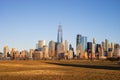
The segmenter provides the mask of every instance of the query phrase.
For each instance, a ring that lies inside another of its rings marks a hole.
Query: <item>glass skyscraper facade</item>
[[[63,38],[62,29],[62,25],[60,23],[58,26],[58,32],[57,39],[57,43],[62,43],[63,42]]]
[[[85,36],[81,36],[83,35],[78,34],[76,40],[76,48],[79,44],[82,45],[82,51],[85,51],[87,48],[87,37]]]
[[[86,36],[82,36],[81,39],[82,49],[84,52],[87,48],[87,37]]]

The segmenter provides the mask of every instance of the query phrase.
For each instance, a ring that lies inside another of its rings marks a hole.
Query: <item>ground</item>
[[[19,61],[13,60],[14,61],[6,60],[1,60],[0,63],[0,80],[120,80],[120,66],[117,62],[105,61],[97,61],[79,60],[66,60],[68,61],[61,60],[57,61],[53,60],[44,60],[46,61],[38,60],[33,61],[31,60],[24,60]]]

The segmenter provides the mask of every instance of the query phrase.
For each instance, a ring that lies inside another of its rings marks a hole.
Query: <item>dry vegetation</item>
[[[117,64],[117,62],[103,61],[89,61],[81,60],[83,61],[78,60],[58,61],[41,61],[37,60],[39,61],[0,61],[0,80],[120,80],[120,65]]]

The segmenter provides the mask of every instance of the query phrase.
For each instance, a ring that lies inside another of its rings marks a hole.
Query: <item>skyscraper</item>
[[[105,50],[105,44],[104,40],[101,44],[102,45],[104,52]]]
[[[50,41],[49,44],[49,56],[51,57],[55,57],[55,42],[54,41]]]
[[[58,32],[57,39],[57,43],[62,43],[63,41],[62,29],[62,25],[60,23],[58,26]]]
[[[11,53],[10,51],[10,55],[11,59],[14,59],[15,52],[15,48],[12,48]]]
[[[64,43],[65,51],[66,53],[68,50],[68,41],[66,39]]]
[[[9,52],[9,50],[8,46],[5,46],[3,50],[4,54],[4,58],[7,59],[7,56]]]
[[[97,39],[93,38],[92,49],[92,53],[95,54],[96,54],[96,40]]]
[[[96,40],[97,39],[93,38],[93,44],[96,44]]]
[[[92,60],[92,42],[87,42],[87,47],[88,55],[88,59],[90,59],[91,58]]]
[[[83,53],[87,48],[87,37],[86,36],[82,36],[81,39],[82,49]]]
[[[57,58],[59,59],[63,59],[64,57],[64,47],[63,43],[58,43],[57,48]]]
[[[73,57],[74,59],[75,55],[74,49],[70,43],[69,46],[69,52],[71,49],[73,53]]]
[[[107,39],[105,39],[105,51],[104,56],[107,56],[108,50],[108,44],[109,44]]]
[[[43,47],[43,57],[44,59],[48,59],[49,57],[48,50],[48,46],[46,45],[44,46]]]
[[[44,45],[45,45],[45,40],[39,40],[38,43],[38,47],[37,45],[38,49],[39,50],[41,51],[42,50]]]
[[[77,47],[79,47],[79,45],[82,45],[82,51],[84,52],[87,48],[87,37],[86,36],[82,36],[79,34],[78,33],[76,40],[76,45],[76,49],[80,49],[78,48]]]
[[[114,47],[114,52],[113,56],[116,57],[120,57],[120,48],[119,44],[115,44]]]
[[[31,59],[32,61],[33,57],[34,49],[30,49],[29,52],[29,59]]]
[[[81,34],[77,34],[76,41],[76,56],[78,60],[80,58],[80,54],[82,51],[81,52],[82,47],[81,42],[81,36],[82,38]]]
[[[82,37],[79,33],[76,38],[76,48],[81,42],[81,37]]]
[[[79,58],[83,58],[83,55],[84,53],[87,49],[87,37],[85,36],[81,36],[83,35],[78,34],[76,38],[76,56],[79,60]]]

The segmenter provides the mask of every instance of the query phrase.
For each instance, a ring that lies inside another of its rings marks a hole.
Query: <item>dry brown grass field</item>
[[[120,80],[120,65],[117,64],[117,62],[103,61],[96,61],[78,60],[70,60],[66,61],[62,60],[58,61],[47,60],[43,61],[39,60],[32,61],[32,60],[17,61],[13,60],[14,61],[5,60],[1,60],[0,63],[0,80]]]

